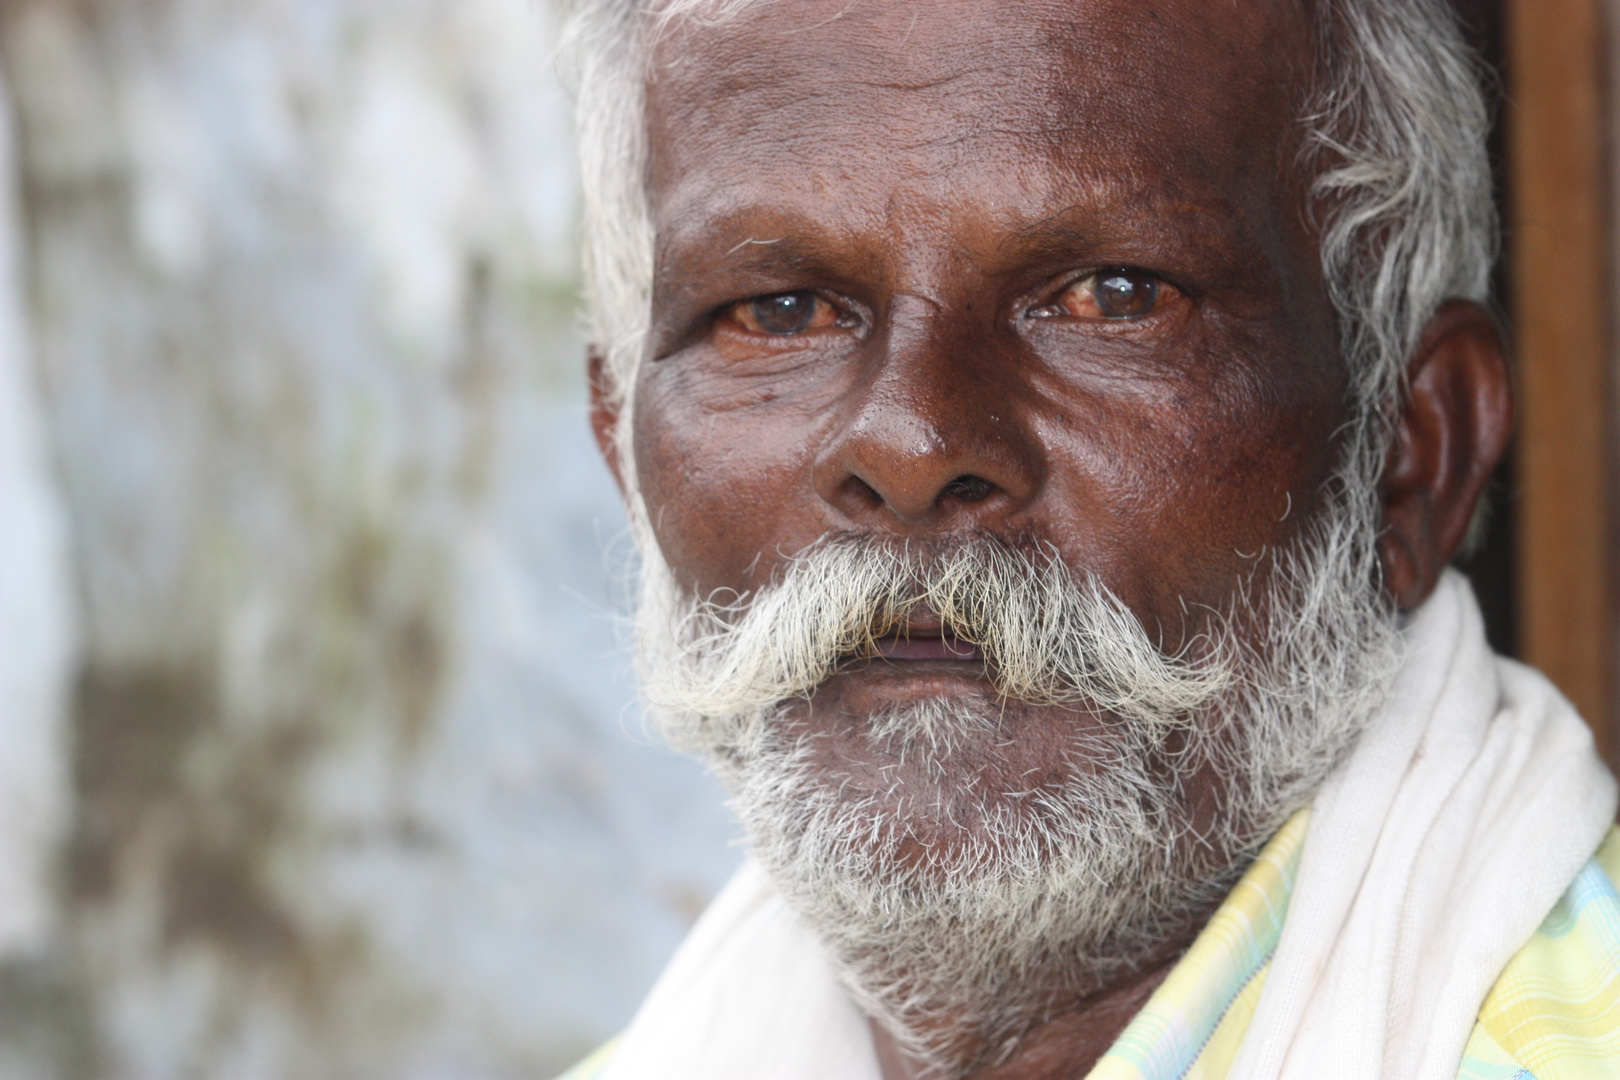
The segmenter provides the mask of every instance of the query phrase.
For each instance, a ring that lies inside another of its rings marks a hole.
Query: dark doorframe
[[[1612,510],[1613,298],[1606,73],[1608,63],[1603,0],[1508,0],[1504,18],[1508,82],[1507,135],[1512,243],[1509,296],[1518,357],[1519,431],[1517,466],[1520,480],[1518,586],[1520,637],[1524,658],[1550,675],[1590,721],[1606,753],[1612,753],[1615,621]]]
[[[1515,351],[1519,413],[1514,458],[1499,476],[1496,521],[1484,549],[1469,564],[1499,648],[1519,655],[1548,674],[1589,720],[1605,754],[1615,757],[1617,642],[1616,561],[1615,434],[1614,237],[1610,178],[1614,169],[1607,75],[1611,59],[1604,0],[1455,0],[1482,50],[1503,74],[1506,92],[1497,145],[1505,224],[1504,268],[1498,277]]]

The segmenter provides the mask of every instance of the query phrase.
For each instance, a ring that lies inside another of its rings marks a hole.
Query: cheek
[[[1188,407],[1167,422],[1176,436],[1165,441],[1166,452],[1156,462],[1166,495],[1154,519],[1161,523],[1159,543],[1178,554],[1177,569],[1187,583],[1185,594],[1224,598],[1235,580],[1262,566],[1264,556],[1288,546],[1319,507],[1321,493],[1338,460],[1333,435],[1343,415],[1336,391],[1307,383],[1303,385],[1273,385],[1217,395],[1213,408]],[[1164,531],[1164,525],[1180,533],[1179,543]]]
[[[635,456],[640,488],[660,548],[682,585],[705,591],[722,587],[742,591],[758,585],[754,575],[765,551],[796,550],[818,535],[813,533],[795,542],[801,499],[794,496],[806,486],[810,455],[802,437],[804,418],[790,421],[788,404],[777,404],[770,390],[761,390],[749,401],[732,400],[719,409],[676,371],[652,371],[638,383],[633,419]]]
[[[1189,367],[1187,374],[1095,388],[1085,408],[1067,408],[1054,415],[1044,437],[1068,463],[1053,473],[1050,506],[1082,508],[1065,529],[1070,543],[1093,552],[1092,564],[1135,609],[1169,627],[1183,624],[1184,603],[1223,607],[1236,585],[1260,565],[1260,555],[1286,546],[1309,518],[1337,461],[1333,433],[1344,417],[1342,380],[1333,365],[1235,365],[1212,356]]]

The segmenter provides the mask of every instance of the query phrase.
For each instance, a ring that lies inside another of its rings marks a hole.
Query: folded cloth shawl
[[[1315,800],[1291,903],[1267,981],[1230,1075],[1232,1080],[1453,1079],[1481,1003],[1498,975],[1590,858],[1615,815],[1616,788],[1572,706],[1536,671],[1491,654],[1472,592],[1462,576],[1450,571],[1407,627],[1408,653],[1386,707]],[[777,896],[751,860],[724,889],[682,945],[599,1075],[610,1080],[880,1080],[869,1031],[815,939]]]

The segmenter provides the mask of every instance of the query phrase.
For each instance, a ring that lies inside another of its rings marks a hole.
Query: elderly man
[[[586,187],[595,433],[626,497],[644,564],[639,619],[645,694],[664,733],[712,763],[733,792],[752,856],[693,931],[624,1036],[577,1073],[610,1079],[1620,1076],[1620,840],[1606,841],[1616,791],[1579,718],[1540,675],[1490,654],[1467,583],[1449,569],[1510,429],[1509,377],[1485,297],[1495,229],[1477,69],[1440,0],[580,0],[568,29]]]

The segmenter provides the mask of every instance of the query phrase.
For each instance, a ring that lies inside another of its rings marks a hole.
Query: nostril
[[[956,478],[944,487],[940,494],[941,498],[950,497],[965,503],[976,503],[988,498],[994,489],[994,485],[981,477],[965,474]]]
[[[843,486],[853,497],[860,504],[868,508],[874,508],[881,507],[885,501],[882,495],[867,482],[856,476],[849,476]]]

